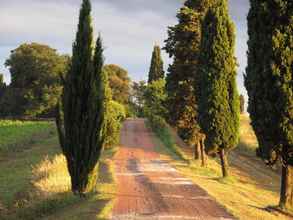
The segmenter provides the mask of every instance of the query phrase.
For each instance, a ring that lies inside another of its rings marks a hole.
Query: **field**
[[[18,121],[4,120],[0,120],[0,153],[10,151],[8,152],[23,150],[22,147],[25,147],[26,145],[33,144],[34,142],[43,138],[46,138],[54,133],[54,126],[52,122],[33,122],[27,121],[29,122]]]
[[[279,200],[280,176],[277,171],[265,166],[263,162],[255,156],[255,150],[257,146],[257,141],[249,122],[249,117],[245,115],[241,115],[241,133],[240,142],[238,148],[231,152],[229,158],[230,163],[231,177],[225,179],[221,178],[220,164],[217,158],[213,159],[209,159],[207,168],[202,168],[199,163],[193,161],[191,151],[187,146],[185,146],[171,129],[157,132],[157,144],[161,145],[160,152],[162,156],[167,153],[173,157],[173,165],[184,175],[192,179],[192,181],[202,187],[231,213],[238,218],[248,220],[255,219],[264,220],[268,219],[273,220],[289,219],[289,217],[278,212],[272,211],[269,207],[278,205]]]
[[[112,172],[112,164],[110,160],[114,153],[114,149],[108,149],[104,154],[100,163],[99,183],[96,191],[86,198],[80,198],[73,196],[70,190],[70,178],[67,172],[65,160],[60,151],[54,124],[50,122],[38,122],[2,121],[0,128],[1,141],[0,162],[0,219],[85,219],[102,219],[106,217],[113,203],[113,194],[115,187]],[[78,211],[78,215],[74,211]]]

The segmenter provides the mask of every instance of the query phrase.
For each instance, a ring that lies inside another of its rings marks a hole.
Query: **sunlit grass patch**
[[[251,121],[248,115],[244,115],[244,114],[240,116],[240,141],[238,146],[237,149],[238,150],[249,155],[255,156],[256,154],[256,150],[258,146],[257,138],[256,137],[252,127],[250,123],[251,123]]]
[[[55,212],[51,215],[48,215],[45,219],[65,219],[77,219],[75,220],[84,219],[107,219],[110,214],[113,207],[116,189],[115,181],[113,172],[114,170],[113,165],[111,160],[107,159],[103,159],[99,164],[99,176],[97,185],[94,192],[90,193],[84,198],[80,198],[73,196],[70,190],[70,178],[67,172],[64,173],[64,171],[68,171],[63,167],[66,165],[65,160],[63,156],[58,156],[50,163],[45,162],[40,170],[39,168],[40,173],[44,173],[42,168],[47,167],[48,174],[52,170],[59,170],[59,174],[55,175],[47,175],[46,181],[41,182],[41,188],[46,190],[51,188],[49,187],[53,184],[56,188],[54,192],[58,191],[61,192],[67,189],[67,193],[66,194],[72,197],[71,201],[66,201],[68,202],[67,206],[63,207],[62,204],[55,208]],[[65,178],[63,183],[59,181],[61,177]],[[104,153],[109,154],[109,151]],[[64,174],[67,177],[63,177]],[[60,185],[54,185],[57,183]]]
[[[44,193],[61,193],[68,192],[70,189],[70,177],[68,173],[65,157],[61,154],[55,156],[53,160],[49,160],[48,156],[39,164],[35,167],[33,168],[34,178],[35,179],[33,182],[34,186],[40,191]]]
[[[15,206],[24,196],[26,201],[26,198],[30,196],[33,186],[31,181],[33,177],[32,167],[40,163],[43,159],[46,154],[48,158],[49,157],[53,157],[55,154],[60,152],[56,145],[57,139],[54,137],[40,141],[39,143],[27,146],[25,151],[17,152],[3,156],[0,155],[0,201],[2,205],[9,209]]]

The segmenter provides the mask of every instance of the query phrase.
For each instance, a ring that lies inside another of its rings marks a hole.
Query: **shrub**
[[[122,124],[122,122],[126,117],[126,111],[124,106],[115,101],[110,101],[109,103],[107,116],[106,139],[106,146],[111,146],[115,145],[119,143],[120,132]]]

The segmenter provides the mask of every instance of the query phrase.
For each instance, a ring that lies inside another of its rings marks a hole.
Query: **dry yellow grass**
[[[230,161],[231,177],[226,179],[221,178],[221,170],[219,162],[217,159],[209,159],[207,168],[202,168],[199,163],[192,161],[191,156],[184,151],[180,147],[175,146],[184,156],[184,158],[189,158],[189,162],[187,163],[173,156],[173,165],[184,175],[188,177],[205,190],[237,218],[245,220],[281,220],[290,219],[288,217],[276,212],[271,212],[266,208],[269,206],[277,206],[279,199],[279,182],[280,182],[278,173],[265,166],[263,162],[255,156],[254,150],[257,146],[257,141],[253,131],[249,123],[250,123],[248,116],[242,114],[241,119],[241,133],[240,148],[231,153],[229,159]],[[162,144],[159,140],[157,145],[160,145],[160,152],[162,153],[162,157],[166,157],[166,148],[162,148]],[[167,137],[159,137],[161,139]],[[174,137],[173,144],[175,141]]]
[[[65,157],[61,154],[55,156],[53,160],[49,160],[48,156],[39,164],[35,167],[33,169],[34,179],[33,183],[36,188],[40,191],[46,194],[62,193],[70,191],[70,177],[67,170]]]
[[[99,181],[96,187],[95,192],[91,193],[87,198],[78,200],[78,202],[68,206],[47,216],[41,219],[52,220],[68,220],[95,219],[107,219],[113,207],[114,202],[115,186],[115,182],[113,172],[113,165],[111,160],[105,158],[105,155],[103,159],[100,163],[99,170]],[[66,168],[66,163],[65,159],[63,155],[58,155],[51,161],[45,160],[40,166],[35,169],[37,176],[42,176],[42,178],[34,184],[38,187],[38,188],[47,194],[67,192],[71,193],[70,192],[70,178]],[[55,189],[50,188],[54,187]]]

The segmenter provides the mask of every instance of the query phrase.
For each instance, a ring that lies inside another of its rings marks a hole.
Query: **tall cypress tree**
[[[168,108],[173,112],[169,115],[168,122],[177,129],[180,136],[187,142],[193,144],[199,133],[199,128],[197,120],[197,108],[198,102],[196,92],[199,78],[198,80],[197,68],[200,50],[201,32],[201,22],[210,4],[210,0],[187,0],[177,15],[178,20],[178,24],[168,28],[168,38],[165,42],[166,44],[164,48],[171,58],[175,58],[173,64],[169,66],[168,72],[166,80],[167,81],[166,86],[168,96],[167,101]]]
[[[292,58],[293,54],[293,2],[290,0],[250,0],[251,6],[248,18],[248,27],[249,39],[248,44],[249,48],[248,55],[248,66],[246,72],[245,84],[248,91],[249,99],[249,106],[248,110],[252,120],[252,125],[258,139],[259,145],[257,152],[269,165],[273,164],[280,159],[282,162],[282,177],[280,197],[280,207],[286,209],[293,210],[293,108],[293,88],[292,79],[293,75],[292,70],[293,62]]]
[[[66,158],[69,172],[71,177],[72,189],[73,193],[83,194],[93,189],[96,183],[97,177],[97,166],[99,158],[105,142],[105,125],[108,99],[106,93],[108,85],[106,73],[102,71],[103,63],[103,51],[100,36],[96,43],[95,53],[93,53],[93,29],[91,23],[91,5],[89,0],[83,0],[82,6],[80,12],[78,30],[76,35],[76,39],[73,45],[73,51],[71,65],[64,81],[64,88],[62,102],[58,111],[56,119],[61,147]],[[62,109],[64,114],[64,122],[62,115]]]
[[[159,46],[157,45],[155,45],[154,48],[152,55],[151,64],[148,77],[148,83],[150,83],[157,80],[165,78],[164,77],[164,72],[163,61],[161,55],[161,50]]]
[[[228,166],[227,155],[229,151],[237,145],[239,137],[239,111],[240,113],[239,96],[236,84],[236,68],[237,64],[234,56],[235,38],[235,31],[234,26],[228,14],[228,6],[227,0],[218,0],[214,6],[209,9],[203,23],[203,28],[202,45],[200,61],[200,77],[201,81],[200,88],[199,111],[200,125],[207,137],[205,143],[207,153],[216,153],[220,156],[222,168],[222,172],[224,177],[228,176]]]

